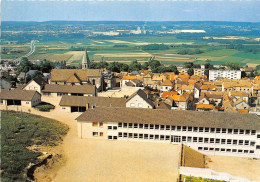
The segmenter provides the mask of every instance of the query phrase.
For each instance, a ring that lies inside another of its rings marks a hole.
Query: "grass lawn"
[[[30,162],[37,162],[37,157],[41,155],[41,153],[31,151],[26,148],[33,145],[38,145],[55,146],[61,141],[63,136],[67,134],[68,128],[67,126],[58,122],[58,121],[42,117],[25,113],[10,111],[1,111],[1,179],[3,182],[16,181],[25,181],[24,170]]]

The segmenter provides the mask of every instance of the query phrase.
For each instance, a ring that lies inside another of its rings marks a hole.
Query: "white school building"
[[[236,79],[238,80],[241,79],[241,71],[239,70],[209,70],[209,81],[214,81],[218,78]]]
[[[94,108],[86,111],[76,119],[78,124],[78,136],[81,138],[90,138],[114,140],[142,141],[145,142],[160,142],[172,144],[184,144],[206,155],[219,155],[243,157],[260,158],[260,119],[257,115],[253,114],[227,113],[204,112],[190,111],[158,110],[127,108]]]

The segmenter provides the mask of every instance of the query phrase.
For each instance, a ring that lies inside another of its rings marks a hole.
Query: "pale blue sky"
[[[2,0],[2,8],[1,17],[2,21],[39,21],[62,20],[89,21],[101,21],[105,20],[124,21],[226,21],[249,22],[260,22],[260,1],[256,0],[246,1],[247,0],[237,1],[226,0],[218,1],[205,1],[201,0],[193,1],[189,0],[165,1],[154,0],[149,2],[145,1],[92,1],[94,2],[86,1],[38,1],[40,0],[32,1]]]

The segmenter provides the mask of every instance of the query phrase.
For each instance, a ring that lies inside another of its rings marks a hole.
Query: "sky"
[[[2,0],[1,5],[1,21],[46,21],[57,20],[80,21],[222,21],[245,22],[260,22],[260,0],[132,0],[70,0]]]

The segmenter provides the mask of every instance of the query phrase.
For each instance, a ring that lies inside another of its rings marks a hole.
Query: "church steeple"
[[[88,54],[86,49],[85,48],[84,54],[82,60],[82,69],[89,69],[90,61]]]

